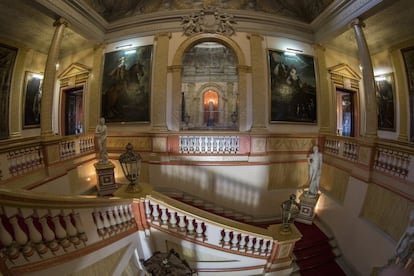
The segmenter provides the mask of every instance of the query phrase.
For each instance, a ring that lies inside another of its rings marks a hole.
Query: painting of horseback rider
[[[147,45],[129,49],[110,52],[105,55],[105,59],[102,86],[102,117],[106,118],[107,122],[149,122],[150,118],[149,110],[150,98],[151,65],[152,49],[152,45]]]

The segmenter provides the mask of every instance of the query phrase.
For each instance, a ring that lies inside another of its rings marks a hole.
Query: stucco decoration
[[[217,8],[206,8],[196,13],[192,13],[191,15],[182,17],[182,21],[183,29],[184,34],[188,36],[199,33],[218,33],[229,36],[233,35],[235,32],[234,26],[236,23],[233,16],[229,14],[220,12]]]

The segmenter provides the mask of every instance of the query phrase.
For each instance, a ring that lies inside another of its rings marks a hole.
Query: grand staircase
[[[309,225],[297,222],[295,224],[304,237],[295,244],[294,253],[295,261],[298,271],[296,271],[296,275],[307,276],[341,276],[346,274],[336,262],[337,253],[335,253],[334,240],[325,235],[315,224]]]

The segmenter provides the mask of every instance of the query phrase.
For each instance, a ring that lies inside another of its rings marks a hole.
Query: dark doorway
[[[83,133],[83,88],[78,87],[70,89],[64,91],[64,108],[62,109],[65,112],[63,117],[64,119],[64,135],[77,135]]]
[[[337,89],[336,92],[337,114],[337,134],[343,136],[353,137],[355,134],[355,129],[354,98],[354,92],[349,90],[341,89]]]

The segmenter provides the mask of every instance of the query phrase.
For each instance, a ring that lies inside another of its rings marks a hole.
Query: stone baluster
[[[167,211],[166,207],[160,206],[161,214],[161,226],[164,228],[168,228],[168,218]]]
[[[240,235],[239,250],[239,251],[244,252],[246,251],[246,234],[241,233]]]
[[[65,223],[65,229],[66,231],[70,241],[75,245],[81,244],[79,243],[81,242],[79,239],[77,234],[78,234],[77,230],[73,224],[72,221],[71,215],[69,214],[63,216],[63,219]]]
[[[128,217],[130,218],[130,223],[134,225],[135,225],[135,218],[132,211],[132,205],[130,204],[128,205],[126,205],[126,209],[128,213]]]
[[[131,222],[133,219],[128,212],[127,207],[127,205],[124,205],[120,206],[120,209],[123,214],[124,220],[124,224],[127,224],[128,226],[132,223]]]
[[[67,234],[66,230],[62,227],[62,225],[60,221],[60,217],[61,216],[57,215],[51,218],[54,225],[54,230],[56,237],[61,245],[64,250],[70,246],[70,242],[67,239]]]
[[[173,210],[169,212],[169,221],[170,227],[173,231],[174,230],[178,227],[177,226],[176,211],[173,211]]]
[[[115,206],[113,212],[114,217],[117,225],[120,229],[123,229],[124,228],[123,221],[121,217],[119,207],[117,206]]]
[[[269,241],[265,240],[263,240],[260,250],[261,253],[259,254],[266,256],[268,252],[267,250],[267,246]]]
[[[204,233],[203,222],[199,220],[197,220],[195,221],[196,225],[196,230],[195,228],[196,235],[196,239],[200,240],[204,240]]]
[[[42,234],[44,241],[45,239],[46,244],[51,250],[53,252],[57,251],[59,248],[59,244],[56,242],[55,237],[56,237],[55,234],[50,227],[48,223],[48,217],[46,216],[44,216],[40,218],[39,221],[42,227]]]
[[[237,232],[233,231],[232,234],[231,245],[231,249],[238,249],[239,238],[239,234]]]
[[[124,217],[126,218],[128,224],[131,224],[132,219],[133,219],[130,213],[129,214],[129,210],[128,205],[124,205],[123,208],[124,213]]]
[[[17,216],[12,216],[9,220],[12,226],[14,233],[14,239],[17,243],[22,253],[25,258],[29,257],[33,255],[34,251],[32,247],[28,241],[29,241],[29,239],[27,235],[20,226],[19,219]]]
[[[14,246],[13,245],[13,237],[5,227],[2,220],[2,216],[0,214],[0,240],[1,244],[5,247],[4,251],[3,251],[8,258],[12,260],[16,259],[19,257],[20,253],[18,249]]]
[[[145,199],[144,202],[145,209],[145,213],[147,221],[151,221],[151,210],[152,212],[150,205],[150,203],[148,199]]]
[[[178,214],[178,224],[179,230],[180,232],[184,232],[186,231],[186,227],[185,216],[182,214]]]
[[[254,254],[259,254],[260,252],[261,242],[262,240],[258,238],[255,238],[254,247]]]
[[[251,236],[247,236],[247,240],[248,239],[246,252],[250,252],[252,253],[253,251],[254,239],[255,238]]]
[[[104,228],[103,222],[101,218],[101,216],[99,212],[95,211],[94,213],[93,211],[93,215],[96,226],[98,230],[100,230]]]
[[[79,239],[83,242],[85,243],[88,239],[86,235],[84,227],[80,217],[80,215],[78,212],[74,211],[73,210],[73,215],[75,226],[77,230]]]
[[[114,217],[114,214],[112,209],[108,209],[106,212],[109,220],[110,228],[115,231],[116,230],[118,229],[116,221]]]
[[[194,222],[194,218],[188,217],[187,218],[187,235],[193,236],[195,234],[194,229],[195,231]]]
[[[154,223],[159,225],[160,219],[159,217],[160,215],[158,208],[158,205],[155,203],[151,203],[152,207],[152,223]]]
[[[107,212],[105,210],[100,212],[101,214],[102,221],[105,229],[110,230],[111,226],[111,224],[110,224]]]
[[[26,218],[25,217],[24,221],[28,228],[29,236],[30,240],[38,253],[41,254],[45,254],[48,250],[46,246],[43,242],[43,239],[41,234],[37,228],[35,226],[33,222],[33,218],[34,217],[30,216]]]
[[[230,242],[231,238],[230,235],[230,231],[225,229],[222,231],[224,231],[224,235],[222,241],[222,246],[226,248],[230,248]]]

